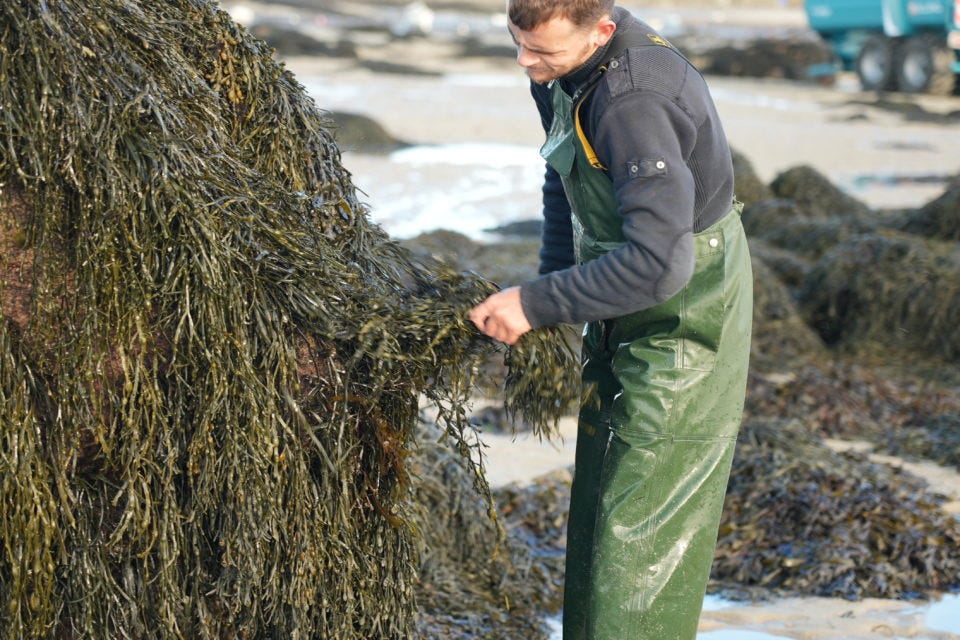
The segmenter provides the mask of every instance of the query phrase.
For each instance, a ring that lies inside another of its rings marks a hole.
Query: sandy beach
[[[324,109],[363,114],[375,119],[392,135],[415,146],[389,155],[361,153],[344,146],[343,162],[369,200],[371,217],[396,236],[409,236],[434,228],[451,228],[481,239],[485,228],[538,215],[540,162],[536,152],[543,138],[525,80],[508,58],[451,58],[446,43],[415,40],[387,46],[372,39],[360,56],[415,65],[424,73],[404,74],[371,70],[352,59],[286,58],[286,63]],[[851,194],[874,208],[918,207],[940,194],[945,182],[918,178],[960,175],[960,148],[954,115],[960,108],[960,99],[925,96],[890,96],[882,105],[872,96],[859,92],[852,77],[841,75],[834,86],[769,79],[708,77],[732,146],[751,161],[760,179],[770,181],[780,172],[797,165],[811,165]],[[875,638],[911,638],[933,640],[960,638],[960,597],[946,594],[942,599],[925,602],[870,599],[852,601],[830,598],[787,598],[755,603],[737,603],[709,597],[700,624],[699,640],[849,640]],[[561,424],[561,439],[544,443],[530,436],[483,435],[491,485],[527,482],[542,474],[572,465],[576,426],[572,418]],[[748,26],[803,28],[802,10],[771,3],[768,7],[672,14],[658,7],[656,19],[738,20]],[[896,458],[873,456],[876,461],[902,467],[928,480],[931,491],[949,497],[948,509],[960,518],[960,474],[931,463],[910,463]],[[869,447],[860,442],[831,441],[834,449]]]

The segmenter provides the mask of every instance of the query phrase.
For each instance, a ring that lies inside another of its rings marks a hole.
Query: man
[[[752,312],[752,278],[747,245],[734,199],[731,153],[705,81],[689,62],[651,28],[608,0],[508,0],[509,27],[548,136],[540,152],[546,160],[540,278],[492,295],[470,312],[470,318],[483,333],[511,345],[534,326],[584,322],[582,394],[568,532],[563,626],[565,640],[694,639],[716,541],[717,529],[744,402]]]

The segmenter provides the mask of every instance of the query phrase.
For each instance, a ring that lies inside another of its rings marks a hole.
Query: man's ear
[[[606,44],[612,36],[616,28],[616,24],[608,17],[600,20],[597,25],[595,30],[596,44],[598,47]]]

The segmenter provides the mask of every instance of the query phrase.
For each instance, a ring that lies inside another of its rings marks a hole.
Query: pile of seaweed
[[[960,243],[949,235],[960,222],[960,207],[956,206],[960,185],[955,179],[941,196],[924,207],[910,211],[873,211],[832,185],[826,177],[810,167],[802,166],[782,172],[770,185],[772,197],[746,205],[743,222],[757,254],[773,258],[766,262],[786,287],[804,322],[832,349],[850,355],[861,355],[882,350],[884,354],[915,354],[955,363],[960,356],[960,334],[954,329],[960,322]]]
[[[494,347],[467,322],[464,312],[495,288],[489,281],[415,259],[368,220],[322,113],[266,46],[238,27],[210,1],[186,0],[162,2],[39,0],[0,5],[0,529],[0,634],[8,637],[165,638],[409,638],[416,624],[416,592],[420,565],[410,461],[421,400],[434,405],[444,444],[464,460],[473,489],[484,496],[483,463],[464,408]],[[535,332],[508,353],[507,407],[546,434],[577,389],[571,351],[555,332]]]
[[[957,586],[960,573],[960,523],[940,508],[944,497],[929,493],[924,482],[897,468],[871,462],[864,454],[834,452],[797,421],[770,418],[746,422],[739,438],[712,573],[718,589],[732,583],[738,587],[761,586],[784,592],[859,599],[863,597],[914,598]]]
[[[464,459],[436,442],[436,428],[428,422],[422,425],[421,444],[414,457],[412,468],[420,477],[413,499],[421,532],[417,539],[421,545],[419,599],[421,614],[418,629],[422,637],[447,639],[506,638],[547,639],[543,613],[559,611],[561,604],[563,544],[541,545],[538,541],[551,522],[542,520],[551,505],[534,499],[528,488],[502,488],[494,490],[496,520],[487,517],[490,506],[474,489],[471,469]],[[554,530],[565,522],[567,498],[562,488],[570,485],[568,477],[555,483],[560,499],[553,502],[552,511],[561,515],[554,520]],[[531,533],[521,523],[520,513],[526,514],[526,522],[535,523],[538,529]]]

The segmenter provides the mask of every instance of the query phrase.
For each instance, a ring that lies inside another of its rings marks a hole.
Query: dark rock
[[[340,39],[334,42],[327,42],[316,39],[298,29],[268,24],[259,24],[254,26],[250,30],[252,34],[268,43],[280,56],[317,56],[343,58],[357,58],[357,50],[354,43],[345,39]]]
[[[368,116],[346,112],[333,111],[328,113],[334,124],[333,130],[336,141],[341,150],[368,153],[387,153],[410,145],[395,138],[380,124]]]

